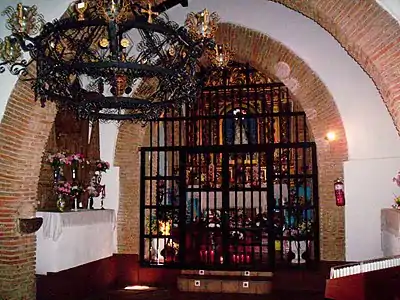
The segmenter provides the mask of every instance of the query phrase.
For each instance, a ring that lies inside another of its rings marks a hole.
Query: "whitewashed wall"
[[[379,4],[388,12],[398,21],[400,20],[400,1],[396,0],[377,0],[375,1]]]
[[[293,51],[307,63],[326,85],[333,96],[342,117],[347,137],[349,149],[349,161],[345,165],[346,196],[347,198],[346,217],[347,260],[359,260],[381,256],[380,243],[379,212],[381,208],[390,206],[392,199],[391,191],[387,190],[392,187],[391,178],[400,165],[398,159],[400,151],[400,143],[395,128],[378,92],[371,80],[356,63],[327,32],[312,21],[299,14],[280,5],[262,0],[191,0],[188,8],[176,7],[169,12],[170,17],[182,24],[188,12],[201,10],[205,7],[220,14],[223,22],[231,22],[263,32],[286,46]],[[36,2],[47,20],[61,15],[69,2],[64,0],[30,0],[24,2],[29,4]],[[104,125],[101,129],[102,156],[113,164],[114,150],[111,145],[115,144],[117,131]],[[4,112],[5,105],[15,80],[11,76],[3,75],[0,85],[2,92],[0,96],[0,115]],[[117,201],[113,205],[118,208],[118,177],[113,175],[117,170],[110,172],[107,178],[107,198],[116,197],[107,203]],[[9,0],[2,0],[1,6],[16,2]],[[359,228],[368,228],[368,233],[360,232]],[[5,19],[0,19],[0,25]],[[361,175],[364,181],[359,180]]]

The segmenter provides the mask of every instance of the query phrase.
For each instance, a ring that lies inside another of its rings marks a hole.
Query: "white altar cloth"
[[[267,191],[229,191],[229,207],[248,208],[260,209],[260,211],[266,211],[267,207]],[[191,199],[196,198],[200,200],[201,206],[201,210],[207,209],[207,207],[210,209],[222,209],[222,192],[213,192],[203,191],[199,192],[195,190],[187,192],[187,199]],[[288,188],[286,184],[278,185],[280,184],[274,184],[274,198],[276,199],[280,198],[281,192],[282,190],[282,201],[286,202],[288,198]],[[190,186],[190,188],[198,189],[198,186]]]
[[[115,210],[80,210],[76,212],[37,212],[35,216],[43,218],[43,225],[36,234],[37,238],[36,263],[36,274],[44,275],[50,272],[58,272],[101,259],[112,256],[115,248],[114,242],[114,238],[116,222]]]

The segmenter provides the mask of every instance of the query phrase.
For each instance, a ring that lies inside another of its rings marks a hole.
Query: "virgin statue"
[[[234,144],[248,144],[248,140],[245,128],[243,125],[242,121],[238,118],[236,118],[234,124],[235,131]]]

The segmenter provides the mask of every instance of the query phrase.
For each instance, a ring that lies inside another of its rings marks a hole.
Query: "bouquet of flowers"
[[[400,196],[396,196],[395,194],[394,202],[396,202],[391,206],[395,209],[400,209]],[[400,170],[393,179],[393,181],[399,188],[400,186]]]
[[[267,228],[268,224],[267,212],[263,212],[258,214],[257,215],[255,219],[255,226],[259,228]]]
[[[216,228],[214,227],[220,228],[221,226],[221,212],[218,210],[209,209],[209,210],[203,212],[201,219],[202,222],[206,223],[207,227],[212,228]]]
[[[99,160],[100,161],[96,161],[96,171],[102,172],[106,173],[105,172],[110,169],[110,165],[109,163],[105,161]]]
[[[72,186],[71,187],[70,192],[70,196],[73,197],[78,197],[83,191],[82,187],[78,185],[74,185]]]
[[[77,153],[79,154],[73,154],[67,157],[67,162],[65,163],[69,165],[81,163],[85,161],[84,158],[83,154]]]
[[[61,152],[57,152],[59,153],[52,154],[48,154],[47,160],[51,165],[54,168],[59,168],[65,164],[67,163],[67,158],[65,154]]]
[[[85,190],[91,198],[92,197],[98,197],[99,195],[99,193],[93,184],[91,183]]]
[[[303,221],[299,222],[297,226],[292,226],[294,227],[290,228],[289,229],[290,236],[295,237],[304,237],[310,235],[312,231],[313,225],[312,226],[312,221],[308,221],[302,220]]]
[[[60,195],[68,195],[68,197],[71,193],[71,184],[69,182],[65,182],[57,185],[56,189],[56,193]]]
[[[238,209],[236,213],[231,213],[229,217],[229,226],[230,228],[241,227],[252,227],[252,221],[250,217],[246,215],[243,209],[241,208],[239,209]]]

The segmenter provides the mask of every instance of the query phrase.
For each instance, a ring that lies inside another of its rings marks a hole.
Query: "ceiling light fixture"
[[[199,70],[199,60],[202,55],[218,48],[213,40],[219,17],[214,13],[210,14],[207,10],[194,14],[189,14],[184,28],[169,20],[166,14],[161,14],[159,7],[153,7],[150,2],[123,0],[78,0],[71,5],[68,16],[45,23],[43,16],[38,13],[36,6],[29,7],[18,3],[16,9],[9,7],[2,14],[7,16],[7,28],[11,31],[11,35],[0,41],[0,73],[4,72],[7,66],[11,74],[22,75],[24,80],[30,80],[37,100],[44,106],[49,101],[54,101],[60,109],[71,109],[81,118],[92,120],[112,121],[131,120],[145,123],[158,117],[167,109],[175,109],[195,101],[200,87]],[[30,58],[24,59],[25,53],[29,54]]]

